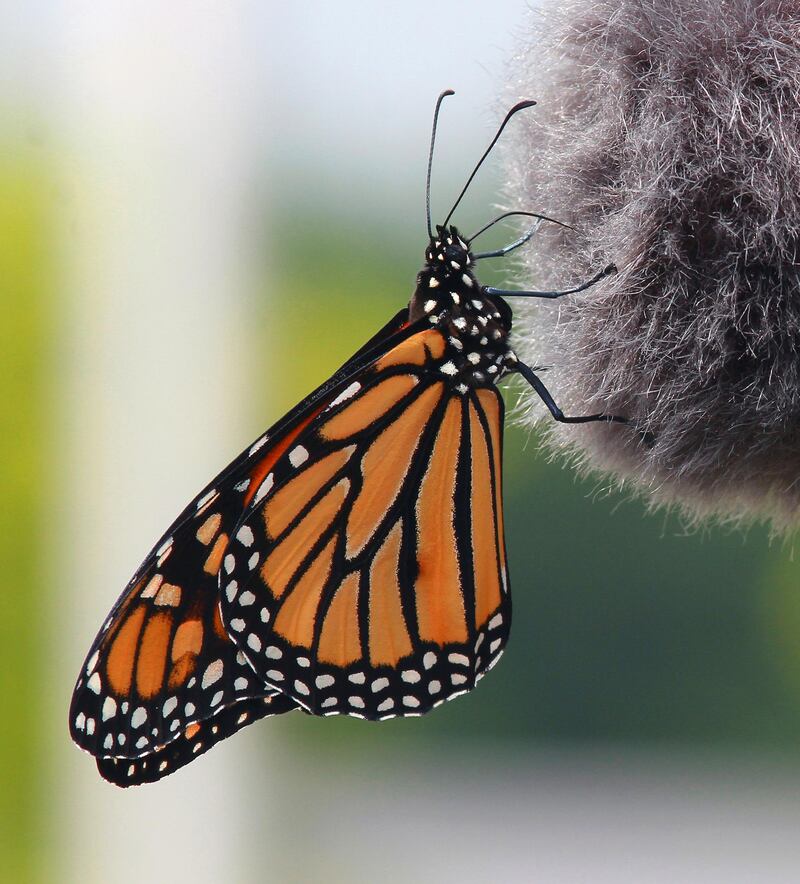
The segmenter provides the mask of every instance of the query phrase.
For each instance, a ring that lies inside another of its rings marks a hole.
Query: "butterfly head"
[[[475,263],[469,248],[469,245],[459,233],[458,229],[452,225],[448,227],[437,225],[435,235],[430,241],[426,249],[425,258],[426,269],[430,269],[436,277],[443,281],[451,277],[460,277]]]

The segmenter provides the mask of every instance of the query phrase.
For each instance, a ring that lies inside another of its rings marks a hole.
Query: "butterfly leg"
[[[475,260],[498,257],[503,257],[518,248],[527,243],[534,235],[545,219],[539,217],[525,234],[505,247],[492,251],[480,253],[474,255]]]
[[[610,264],[585,283],[571,289],[556,291],[515,291],[503,290],[487,286],[483,288],[483,292],[488,295],[497,295],[505,297],[535,297],[549,299],[553,299],[583,291],[594,285],[602,279],[607,276],[617,272],[617,268],[614,264]]]
[[[648,431],[640,429],[635,421],[625,417],[603,413],[579,416],[566,416],[556,403],[548,389],[530,366],[518,361],[515,368],[531,386],[541,399],[555,420],[562,423],[576,424],[594,422],[618,423],[631,426],[638,434],[644,445],[648,448],[652,448],[655,443],[655,436]]]
[[[518,362],[516,367],[519,372],[535,391],[556,421],[566,423],[610,422],[626,424],[630,423],[629,418],[601,413],[579,416],[566,416],[555,402],[551,394],[534,370],[522,362]]]

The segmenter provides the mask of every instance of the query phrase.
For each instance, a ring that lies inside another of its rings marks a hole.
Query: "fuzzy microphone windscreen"
[[[575,232],[547,224],[524,255],[526,288],[565,288],[581,282],[612,261],[620,270],[584,293],[554,301],[515,301],[520,356],[547,369],[541,376],[567,415],[602,410],[631,417],[652,432],[656,443],[650,449],[620,425],[553,426],[549,441],[566,448],[582,466],[632,480],[656,502],[678,503],[689,514],[768,519],[784,529],[800,516],[800,38],[800,3],[775,0],[561,0],[535,9],[524,47],[514,64],[513,97],[535,97],[539,104],[516,123],[522,133],[510,149],[512,208],[537,210],[576,226]],[[526,419],[537,420],[545,413],[531,391]]]

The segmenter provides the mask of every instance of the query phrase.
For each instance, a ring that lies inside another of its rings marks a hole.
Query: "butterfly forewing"
[[[230,706],[218,710],[212,717],[187,725],[179,737],[159,749],[136,758],[112,757],[98,757],[97,762],[98,770],[106,780],[123,787],[156,781],[184,766],[210,749],[217,743],[244,727],[262,718],[297,708],[290,698],[277,693],[266,697],[240,700]]]
[[[309,423],[263,481],[262,488],[236,529],[221,571],[223,622],[262,680],[316,714],[352,714],[368,718],[419,714],[474,686],[477,677],[499,657],[511,623],[502,532],[501,481],[502,401],[494,388],[473,388],[459,393],[442,367],[446,340],[437,329],[415,332],[379,358]]]
[[[248,490],[250,464],[245,463],[221,487],[208,489],[194,502],[193,509],[147,559],[92,648],[74,694],[70,718],[73,738],[80,746],[97,755],[132,758],[150,753],[181,736],[191,725],[215,715],[235,701],[272,694],[258,678],[245,658],[230,640],[221,620],[218,602],[218,576],[231,531],[240,516]]]
[[[407,311],[402,311],[332,377],[238,457],[188,505],[144,561],[121,596],[89,651],[74,691],[70,712],[70,732],[77,745],[103,760],[100,772],[131,783],[164,775],[192,758],[201,743],[205,748],[257,717],[297,708],[287,697],[268,700],[277,692],[265,684],[230,637],[220,618],[218,575],[230,543],[231,534],[246,507],[257,497],[274,465],[280,462],[317,415],[351,383],[348,378],[406,334]],[[135,765],[113,764],[114,759],[137,760]],[[198,738],[200,724],[207,735],[203,742]]]

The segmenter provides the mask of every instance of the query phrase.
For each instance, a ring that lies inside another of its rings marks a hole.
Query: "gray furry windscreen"
[[[513,96],[533,96],[540,103],[520,124],[520,135],[509,154],[509,208],[532,208],[577,226],[577,233],[550,226],[527,253],[524,286],[562,288],[581,281],[612,260],[621,271],[583,294],[551,304],[528,303],[518,309],[518,351],[530,361],[554,367],[545,377],[561,407],[574,414],[603,410],[633,417],[654,434],[656,443],[649,451],[618,426],[553,427],[551,441],[568,449],[582,466],[630,478],[655,501],[679,503],[689,514],[771,518],[778,528],[794,522],[800,512],[800,134],[800,3],[689,0],[565,0],[533,11],[527,38],[511,69]],[[530,419],[540,416],[531,398]]]

